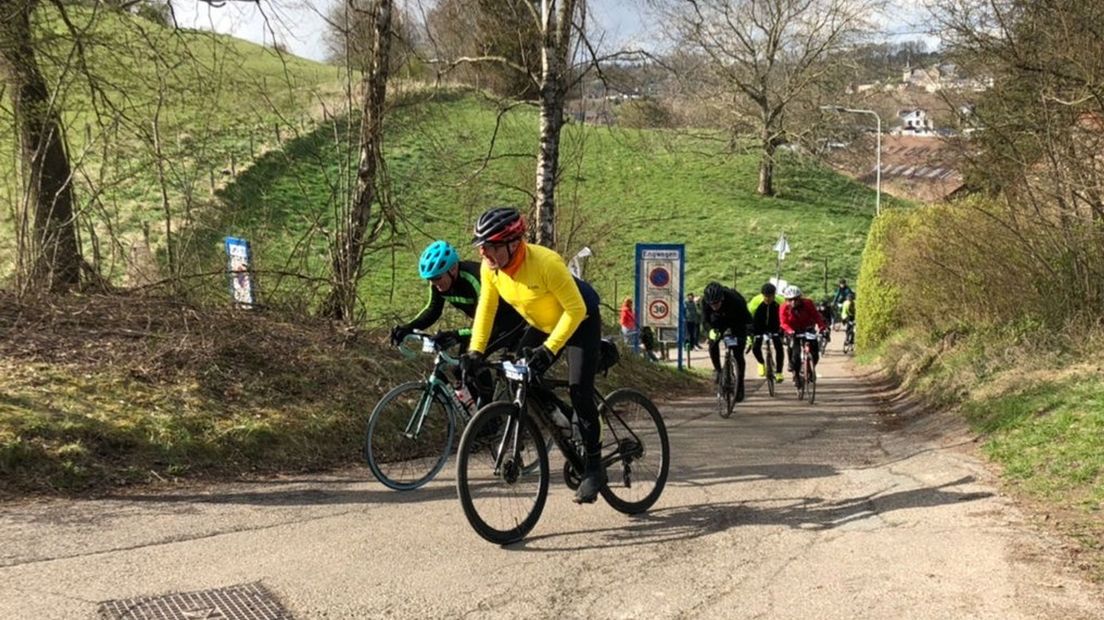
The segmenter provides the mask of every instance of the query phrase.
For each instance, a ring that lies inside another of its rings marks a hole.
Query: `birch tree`
[[[532,205],[535,215],[534,240],[541,245],[554,248],[557,242],[556,225],[556,187],[560,173],[560,139],[564,121],[566,95],[590,65],[596,65],[601,62],[591,46],[585,45],[590,56],[581,62],[575,62],[586,41],[586,0],[530,0],[522,5],[535,27],[524,26],[509,34],[522,40],[516,48],[523,52],[530,47],[526,37],[538,36],[540,44],[539,72],[523,53],[518,59],[494,53],[454,58],[437,58],[446,73],[460,66],[491,63],[508,69],[528,78],[536,93],[536,103],[539,107],[539,135],[536,156],[536,171]],[[434,34],[430,33],[429,39],[434,41]]]

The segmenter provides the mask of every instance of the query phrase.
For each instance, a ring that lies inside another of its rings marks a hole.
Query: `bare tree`
[[[602,59],[586,39],[586,0],[540,0],[523,4],[532,21],[522,23],[518,31],[509,33],[521,41],[520,49],[526,49],[528,37],[538,35],[540,43],[540,72],[536,74],[524,55],[519,59],[494,54],[437,59],[447,73],[459,66],[490,63],[509,69],[530,80],[538,97],[540,125],[536,163],[535,189],[532,195],[535,214],[535,242],[553,248],[557,244],[555,192],[560,173],[560,136],[564,124],[565,102],[567,95],[591,66],[597,66]]]
[[[10,0],[0,4],[0,67],[5,75],[18,128],[18,142],[24,168],[24,201],[33,212],[33,229],[30,251],[21,253],[29,258],[26,286],[42,290],[63,291],[80,284],[82,260],[78,247],[73,204],[72,170],[59,114],[37,61],[32,35],[32,16],[38,3],[34,0]]]
[[[835,70],[835,63],[845,57],[842,53],[866,32],[876,4],[870,0],[658,0],[658,7],[669,36],[681,49],[683,60],[696,59],[696,63],[682,76],[694,80],[707,96],[727,107],[733,134],[753,131],[760,160],[757,192],[768,197],[775,192],[773,181],[776,149],[785,142],[788,130],[787,118],[796,102]]]
[[[350,14],[345,23],[356,23],[361,20],[372,34],[372,51],[364,60],[363,75],[360,87],[361,117],[359,135],[359,156],[355,189],[347,209],[339,215],[339,227],[333,252],[333,289],[324,306],[324,312],[333,318],[348,319],[353,317],[357,300],[357,285],[361,276],[364,255],[368,245],[377,238],[386,223],[383,209],[373,210],[379,198],[378,186],[382,168],[382,134],[387,84],[390,68],[390,51],[394,6],[392,0],[371,0],[363,10],[363,3],[353,0],[346,0],[345,5]]]

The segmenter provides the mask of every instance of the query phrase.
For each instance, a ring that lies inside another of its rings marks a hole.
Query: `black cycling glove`
[[[445,330],[443,331],[439,331],[434,338],[434,340],[439,349],[446,350],[461,342],[461,338],[457,330]]]
[[[460,368],[463,376],[473,376],[479,372],[486,364],[484,354],[477,351],[469,351],[459,357]]]
[[[534,349],[528,349],[523,353],[529,368],[532,373],[539,376],[544,374],[549,368],[555,360],[555,356],[546,346],[542,345]]]
[[[397,325],[392,330],[390,336],[390,341],[393,346],[399,346],[407,335],[411,334],[414,330],[405,325]]]

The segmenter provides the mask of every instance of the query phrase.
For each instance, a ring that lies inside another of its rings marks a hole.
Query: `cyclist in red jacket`
[[[792,338],[793,334],[809,332],[814,330],[827,331],[828,327],[813,301],[802,296],[802,291],[796,286],[791,285],[784,288],[783,295],[786,301],[780,308],[780,322],[782,330],[789,337],[789,368],[797,380],[798,369],[796,364],[801,344],[796,338]],[[817,341],[811,341],[811,345],[814,368],[819,360],[819,349]]]

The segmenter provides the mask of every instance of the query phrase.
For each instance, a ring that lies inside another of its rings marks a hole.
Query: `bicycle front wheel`
[[[615,510],[627,514],[634,514],[647,510],[657,501],[663,490],[669,473],[670,459],[669,441],[664,422],[656,406],[643,393],[627,388],[614,391],[604,400],[600,412],[605,427],[603,435],[603,461],[607,469],[608,483],[601,491],[602,496]]]
[[[816,391],[816,372],[811,359],[807,359],[805,363],[806,374],[805,387],[806,395],[810,404],[814,404]]]
[[[424,382],[410,382],[397,386],[384,396],[371,413],[366,434],[364,452],[367,463],[374,476],[387,487],[396,490],[413,490],[432,480],[443,467],[449,455],[455,431],[455,424],[448,395]]]
[[[723,401],[719,412],[722,417],[726,418],[730,417],[736,404],[735,395],[735,370],[731,350],[726,353],[726,357],[723,369],[722,384]]]
[[[775,363],[773,359],[772,344],[769,340],[766,340],[764,348],[764,355],[766,370],[766,380],[769,394],[771,397],[775,396]]]
[[[521,540],[537,524],[547,498],[549,482],[549,465],[544,439],[537,425],[530,416],[520,414],[513,403],[492,403],[479,411],[465,429],[457,451],[457,488],[464,514],[473,528],[482,538],[496,544],[505,545]]]

